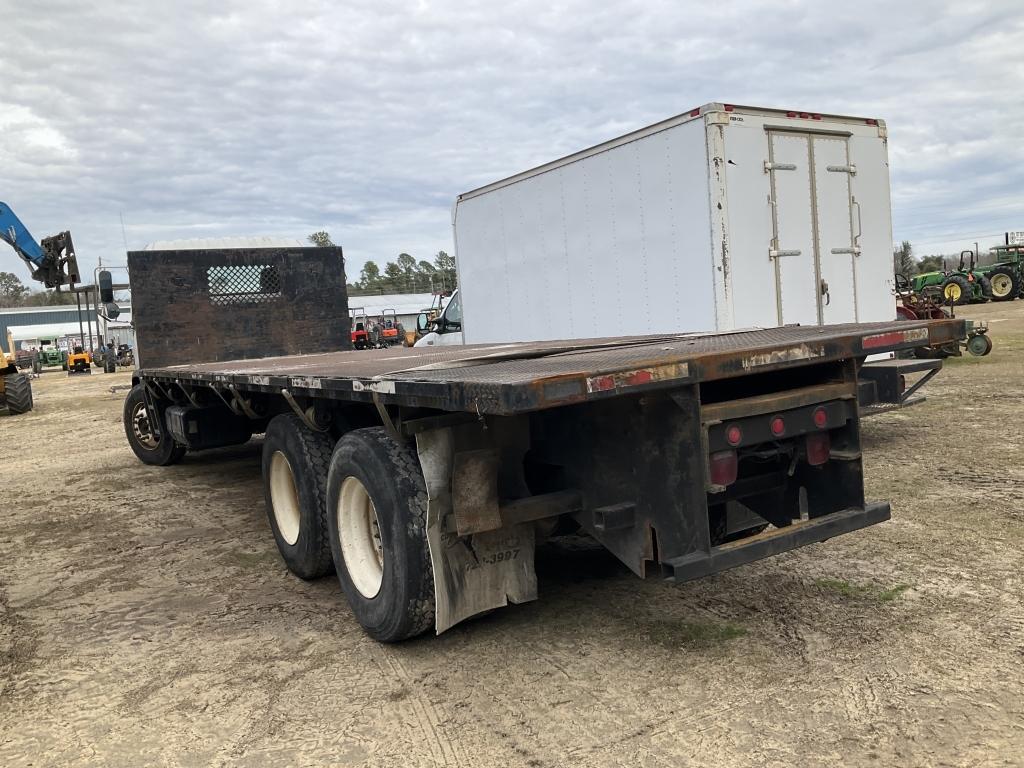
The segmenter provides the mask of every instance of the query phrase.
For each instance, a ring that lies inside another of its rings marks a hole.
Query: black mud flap
[[[665,563],[671,570],[670,579],[679,582],[688,581],[827,539],[888,520],[891,516],[890,505],[885,502],[867,503],[863,508],[846,509],[807,520],[794,521],[792,525],[767,530],[762,533],[739,540],[712,547],[709,552],[695,552]]]

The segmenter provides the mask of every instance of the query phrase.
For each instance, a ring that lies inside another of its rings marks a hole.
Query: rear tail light
[[[813,413],[813,420],[815,425],[818,429],[822,429],[826,428],[828,421],[828,417],[826,409],[823,407],[817,407]]]
[[[736,481],[738,473],[738,458],[735,450],[729,450],[712,453],[709,458],[710,479],[712,484],[720,486],[727,486]]]
[[[729,426],[726,430],[725,435],[727,443],[732,446],[738,446],[742,441],[743,435],[742,430],[739,426],[734,424]]]
[[[770,430],[773,436],[777,437],[781,437],[785,434],[786,428],[784,419],[780,416],[774,416],[770,422]]]
[[[806,448],[808,464],[816,466],[826,463],[829,459],[830,453],[830,440],[829,433],[825,432],[809,434],[806,437]]]

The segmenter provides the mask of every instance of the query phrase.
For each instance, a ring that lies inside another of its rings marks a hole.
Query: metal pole
[[[81,303],[81,293],[76,291],[77,310],[78,318],[80,329],[80,343],[84,350],[84,333],[82,320]]]
[[[89,292],[86,292],[85,298],[86,304],[86,319],[89,336],[89,343],[88,347],[89,351],[93,351],[93,342],[92,319],[92,312],[90,306],[90,299]]]

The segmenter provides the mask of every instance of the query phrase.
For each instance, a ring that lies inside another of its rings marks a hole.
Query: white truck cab
[[[421,313],[417,319],[417,327],[420,332],[425,334],[415,343],[415,347],[459,345],[464,344],[464,338],[462,330],[462,308],[459,291],[457,288],[438,317],[431,321],[425,313]]]

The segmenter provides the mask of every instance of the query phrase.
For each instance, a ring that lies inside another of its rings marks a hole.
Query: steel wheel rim
[[[298,541],[300,529],[300,509],[298,495],[293,472],[286,456],[280,451],[275,451],[271,458],[269,477],[272,512],[279,532],[287,544],[293,545]]]
[[[337,526],[344,563],[353,584],[363,597],[371,600],[379,593],[383,579],[384,554],[378,519],[374,505],[361,481],[350,475],[342,482],[336,512]]]
[[[1002,297],[1010,294],[1012,287],[1012,281],[1009,276],[1003,274],[999,274],[991,277],[991,282],[992,292],[994,296]]]
[[[960,286],[954,283],[947,286],[944,291],[944,296],[948,299],[956,301],[960,299],[962,292]]]
[[[158,446],[159,442],[153,432],[150,422],[148,411],[144,402],[139,402],[134,407],[131,420],[132,427],[134,435],[137,441],[149,450],[155,450]]]

